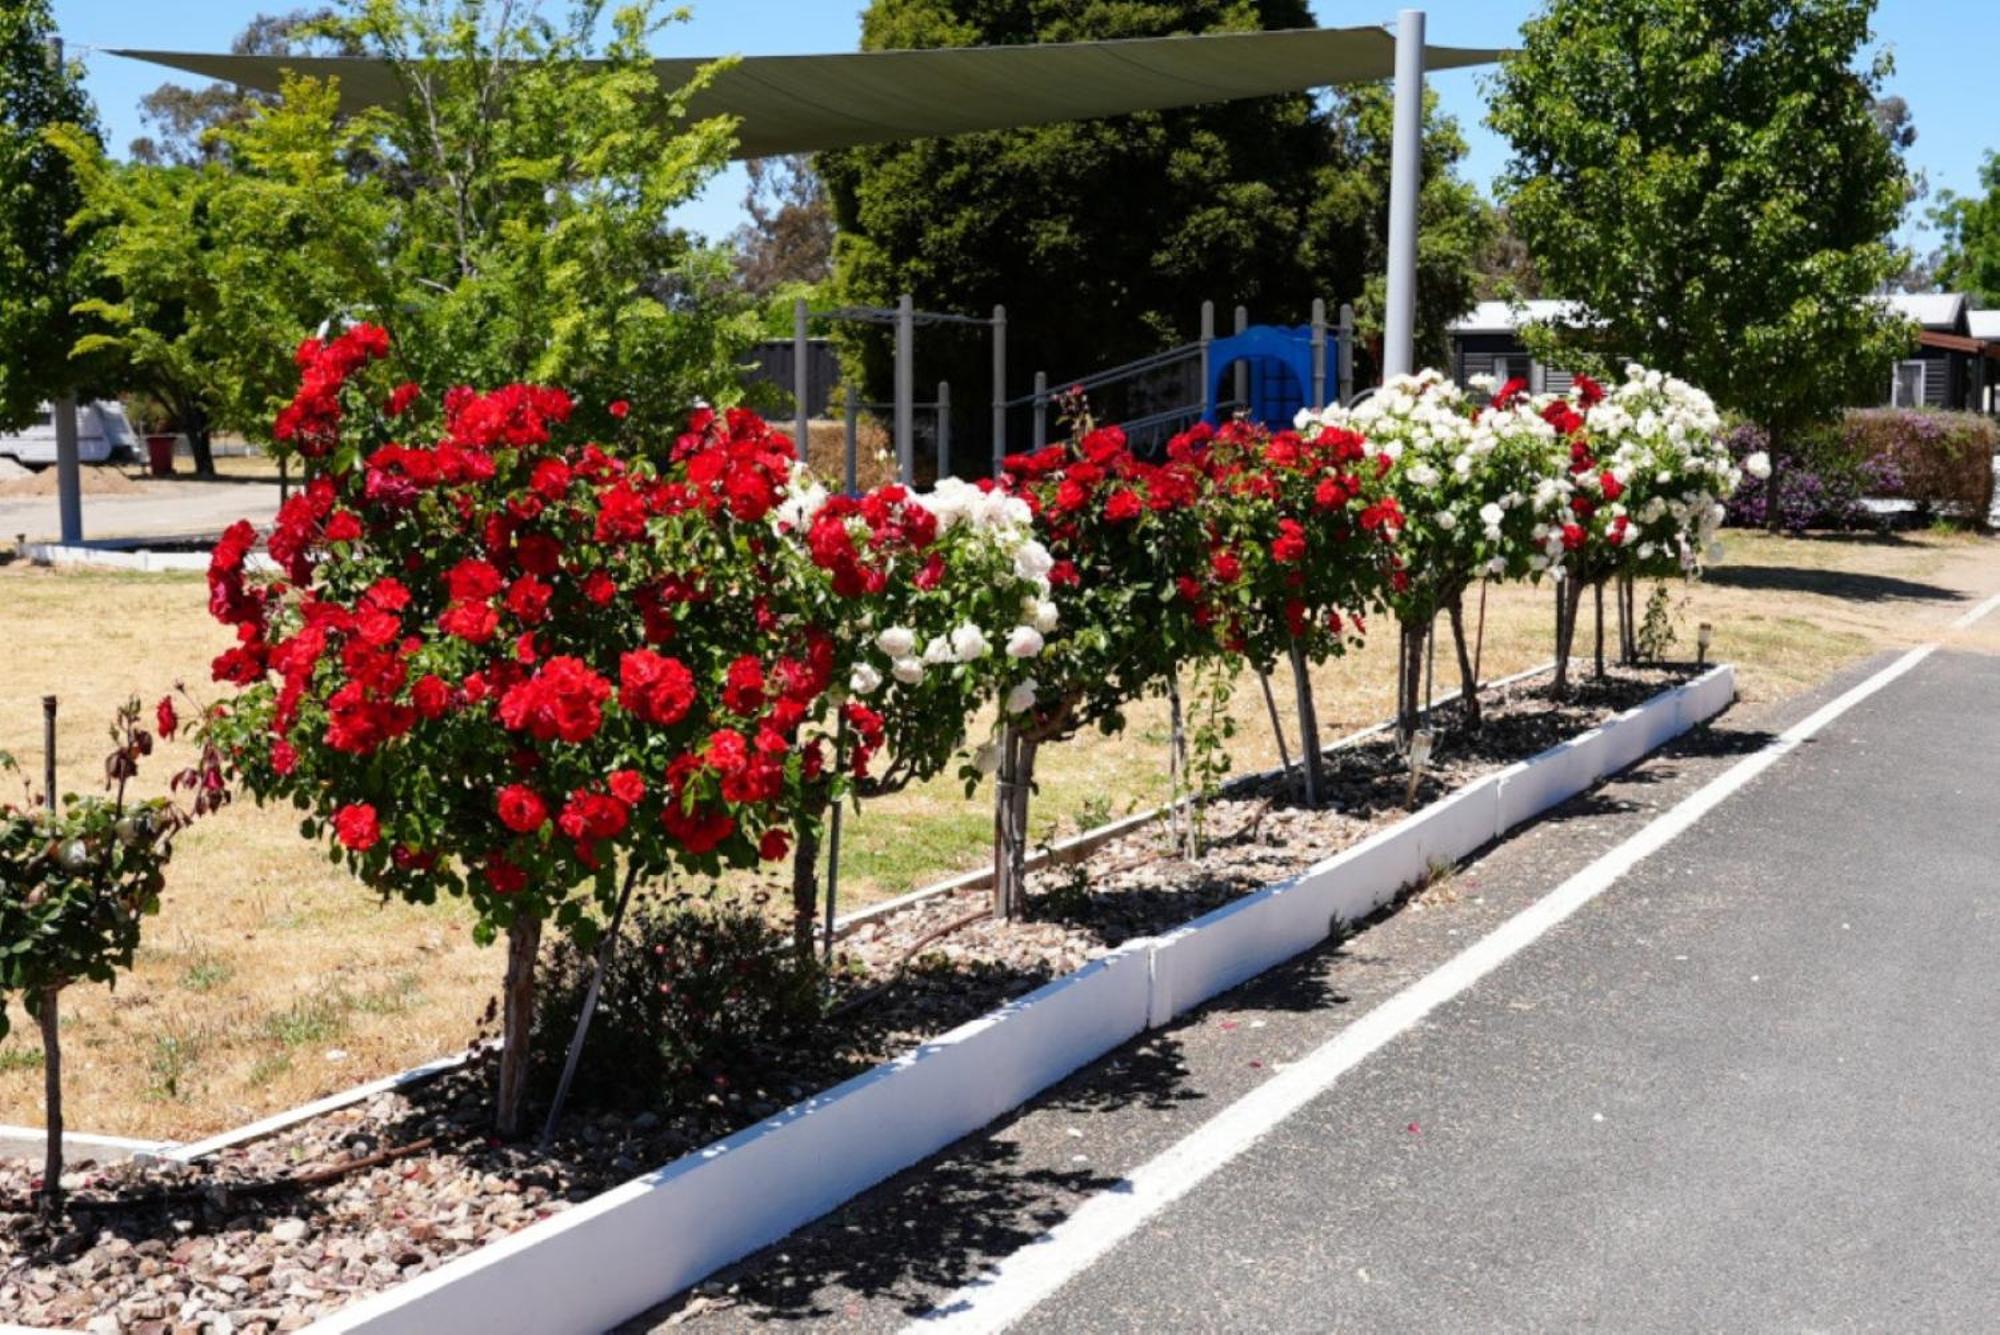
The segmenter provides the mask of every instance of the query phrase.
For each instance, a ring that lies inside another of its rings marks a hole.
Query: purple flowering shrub
[[[1871,527],[1876,521],[1860,500],[1864,495],[1873,494],[1870,476],[1860,461],[1845,453],[1843,440],[1831,433],[1813,439],[1776,465],[1778,527],[1793,534],[1812,528],[1853,529]],[[1770,488],[1763,482],[1747,480],[1727,506],[1726,522],[1739,527],[1766,528]],[[1725,442],[1738,465],[1751,454],[1769,449],[1768,435],[1761,427],[1742,422],[1725,434]]]
[[[1894,408],[1858,410],[1847,413],[1841,434],[1869,474],[1868,494],[1916,501],[1922,514],[1941,513],[1983,523],[1993,504],[1995,451],[2000,447],[2000,431],[1991,419],[1976,413]]]
[[[1994,491],[1993,458],[2000,441],[2000,428],[1980,414],[1904,409],[1868,409],[1848,411],[1839,427],[1816,434],[1778,463],[1778,527],[1786,531],[1871,528],[1883,522],[1862,503],[1862,497],[1916,501],[1920,515],[1946,514],[1980,523],[1991,509]],[[1727,523],[1745,527],[1766,527],[1768,497],[1765,485],[1748,481],[1728,506]],[[1751,453],[1769,449],[1767,433],[1753,424],[1740,423],[1725,438],[1738,464]]]

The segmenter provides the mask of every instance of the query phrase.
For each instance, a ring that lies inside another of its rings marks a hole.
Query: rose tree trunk
[[[58,990],[50,987],[41,994],[37,1011],[44,1057],[46,1120],[46,1141],[42,1199],[43,1212],[52,1217],[60,1214],[63,1196],[61,1182],[64,1166],[63,1142],[64,1132],[61,1080],[61,1056],[58,1025]]]
[[[508,929],[508,954],[505,980],[501,1060],[496,1105],[496,1131],[504,1138],[519,1136],[527,1083],[534,1009],[535,972],[542,926],[541,918],[519,914]]]

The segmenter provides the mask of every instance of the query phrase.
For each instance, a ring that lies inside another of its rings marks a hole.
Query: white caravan
[[[78,449],[81,462],[95,464],[136,453],[137,439],[120,403],[114,400],[102,400],[77,405]],[[10,456],[22,464],[34,466],[51,465],[57,463],[57,441],[51,405],[43,404],[34,420],[22,432],[0,433],[0,456]]]

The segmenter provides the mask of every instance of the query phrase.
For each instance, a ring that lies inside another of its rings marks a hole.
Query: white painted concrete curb
[[[915,1050],[746,1130],[390,1291],[363,1300],[310,1327],[314,1332],[406,1332],[410,1335],[457,1331],[544,1333],[601,1331],[836,1207],[881,1180],[1002,1115],[1087,1062],[1138,1034],[1146,1026],[1151,942],[1136,942]]]
[[[600,1331],[680,1291],[1011,1110],[1097,1056],[1320,942],[1338,927],[1366,917],[1436,865],[1450,865],[1633,760],[1640,739],[1663,742],[1722,711],[1734,698],[1734,668],[1725,664],[1541,755],[1491,775],[1293,878],[1204,916],[1162,937],[1132,941],[1120,950],[907,1054],[715,1144],[386,1292],[362,1300],[311,1326],[311,1331],[404,1335],[477,1330],[482,1335],[551,1335]]]

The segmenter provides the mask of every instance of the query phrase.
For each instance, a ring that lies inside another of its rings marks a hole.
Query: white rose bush
[[[968,723],[983,707],[1000,701],[1002,717],[1027,713],[1036,700],[1035,664],[1061,619],[1048,580],[1053,561],[1037,536],[1029,504],[1005,491],[947,478],[925,492],[890,483],[856,498],[829,494],[809,478],[795,477],[789,497],[774,512],[774,529],[791,557],[792,582],[811,605],[809,620],[831,627],[832,678],[839,685],[826,696],[821,727],[830,723],[837,758],[797,813],[793,854],[795,942],[809,950],[819,883],[817,864],[823,819],[834,802],[884,795],[942,772],[963,747]]]
[[[1518,389],[1477,407],[1467,392],[1432,369],[1390,380],[1378,393],[1351,410],[1332,408],[1319,417],[1327,428],[1348,430],[1367,438],[1393,464],[1386,483],[1402,509],[1394,560],[1377,596],[1395,615],[1399,629],[1398,728],[1405,739],[1414,731],[1423,695],[1424,650],[1437,616],[1448,613],[1454,633],[1467,715],[1476,725],[1478,709],[1474,662],[1464,634],[1463,601],[1466,590],[1480,581],[1518,579],[1548,570],[1550,555],[1537,545],[1561,510],[1557,430]]]

